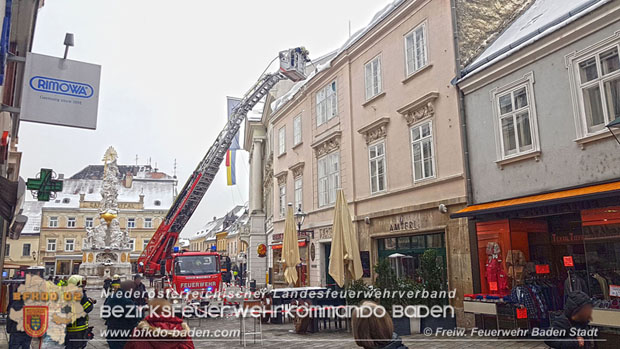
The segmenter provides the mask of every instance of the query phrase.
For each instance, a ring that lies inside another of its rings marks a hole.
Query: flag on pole
[[[239,138],[239,133],[237,133],[234,138],[229,149],[226,154],[227,183],[228,187],[236,184],[236,167],[235,163],[236,155],[236,150],[240,149]],[[227,97],[227,105],[228,119],[230,122],[231,116],[232,118],[234,108],[240,104],[241,99],[231,97]]]

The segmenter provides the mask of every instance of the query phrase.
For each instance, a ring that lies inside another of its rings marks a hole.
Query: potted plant
[[[435,292],[438,294],[444,290],[442,279],[442,271],[439,263],[437,263],[438,256],[436,250],[432,249],[427,249],[421,257],[419,275],[422,287],[431,294]],[[440,327],[447,329],[456,327],[456,318],[453,316],[436,318],[429,315],[429,316],[421,319],[421,328],[423,329],[428,327],[434,330]],[[444,306],[449,304],[448,298],[427,297],[423,299],[420,299],[420,303],[430,308],[437,305]]]

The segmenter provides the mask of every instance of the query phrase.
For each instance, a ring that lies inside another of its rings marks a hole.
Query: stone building
[[[44,202],[32,201],[25,201],[22,207],[22,214],[28,217],[28,221],[22,231],[19,240],[7,240],[5,251],[5,268],[11,264],[14,268],[23,268],[38,265],[39,253],[40,226],[42,209]]]
[[[103,172],[103,165],[90,165],[64,181],[63,191],[54,199],[47,203],[42,207],[38,264],[45,266],[46,275],[70,275],[78,272],[82,259],[81,249],[84,243],[86,228],[96,226],[99,213],[100,194]],[[119,212],[118,218],[122,229],[129,232],[131,250],[130,261],[135,262],[157,228],[171,205],[176,194],[177,179],[149,166],[127,166],[119,165],[121,185],[118,198]]]

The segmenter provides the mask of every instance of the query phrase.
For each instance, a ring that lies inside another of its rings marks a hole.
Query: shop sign
[[[523,307],[516,309],[516,313],[517,319],[527,319],[527,308]]]
[[[257,253],[259,258],[260,257],[262,258],[266,256],[267,250],[267,246],[264,244],[259,244],[257,248]]]
[[[564,256],[563,258],[563,262],[565,267],[574,267],[574,263],[573,258],[572,256]]]
[[[313,243],[311,243],[310,248],[310,253],[311,261],[314,261],[315,259],[316,252],[315,249],[315,244]]]
[[[28,53],[26,59],[20,116],[20,120],[48,124],[91,129],[96,129],[98,106],[101,66],[93,64],[38,54]]]
[[[407,231],[418,230],[420,227],[419,222],[414,220],[413,219],[409,217],[408,217],[401,216],[397,217],[396,221],[392,221],[389,226],[389,231],[392,232]]]
[[[317,229],[318,233],[318,236],[319,240],[324,240],[333,238],[332,237],[332,227],[330,226],[331,227],[326,227]]]
[[[612,297],[620,297],[620,285],[610,285],[609,288],[609,295]]]
[[[548,274],[550,273],[550,269],[548,264],[543,264],[545,265],[537,265],[535,266],[536,274]]]
[[[283,233],[272,234],[272,241],[275,242],[282,242],[283,240]],[[299,232],[298,231],[297,237],[298,235],[298,239],[309,240],[308,233],[309,232],[303,231]]]

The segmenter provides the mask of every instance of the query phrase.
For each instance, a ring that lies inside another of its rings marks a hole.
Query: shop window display
[[[609,207],[601,209],[592,209],[573,212],[563,212],[550,216],[531,219],[509,219],[481,222],[476,223],[481,293],[465,295],[466,300],[477,302],[492,302],[500,304],[511,304],[514,308],[513,316],[528,319],[528,326],[546,327],[558,311],[563,309],[566,296],[572,291],[582,291],[592,297],[596,310],[618,310],[617,318],[620,324],[620,207]]]

